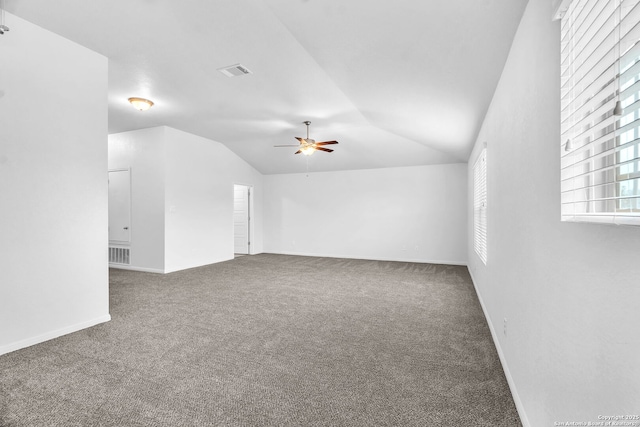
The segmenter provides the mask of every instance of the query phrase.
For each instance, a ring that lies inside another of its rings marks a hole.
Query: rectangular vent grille
[[[236,64],[227,67],[219,68],[218,71],[229,77],[235,77],[244,75],[253,73],[241,64]]]
[[[109,247],[109,263],[113,264],[117,264],[130,265],[130,249],[121,247]]]

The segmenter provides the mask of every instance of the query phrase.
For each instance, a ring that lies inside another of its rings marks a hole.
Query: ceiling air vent
[[[241,64],[236,64],[234,65],[229,66],[221,68],[217,70],[229,77],[235,77],[244,75],[253,73]]]

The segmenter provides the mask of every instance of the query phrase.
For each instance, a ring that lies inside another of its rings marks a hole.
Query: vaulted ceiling
[[[109,58],[109,133],[165,125],[221,142],[264,174],[338,170],[466,162],[495,89],[527,0],[402,0],[386,1],[352,0],[5,0],[6,10],[99,53]],[[273,148],[279,144],[296,144],[295,136],[306,137],[304,120],[311,120],[310,135],[317,141],[338,139],[334,153],[316,153],[312,156],[293,155],[295,148]],[[153,109],[139,113],[126,100],[134,95],[155,101]],[[230,78],[216,70],[239,62],[253,73]]]

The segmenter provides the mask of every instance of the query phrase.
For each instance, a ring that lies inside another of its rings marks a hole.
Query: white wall
[[[552,426],[556,421],[596,422],[599,415],[640,414],[640,260],[640,228],[560,222],[559,22],[551,22],[551,0],[530,0],[515,39],[498,87],[469,162],[469,266],[497,340],[525,425]],[[472,166],[484,140],[488,145],[488,260],[486,268],[473,251],[472,202]],[[507,336],[503,332],[503,318],[507,318]]]
[[[253,186],[254,200],[254,233],[252,253],[262,252],[262,175],[223,145],[217,142],[171,128],[166,128],[166,173],[165,206],[166,217],[165,230],[165,271],[169,272],[232,259],[234,255],[233,216],[234,184],[241,184]]]
[[[264,201],[265,223],[265,252],[305,255],[457,264],[466,264],[467,202],[467,175],[466,164],[443,165],[332,172],[265,176],[265,197]]]
[[[6,12],[6,23],[12,29],[0,38],[0,354],[14,350],[108,320],[107,213],[107,59]]]
[[[241,184],[254,186],[254,205],[252,253],[262,253],[262,175],[220,143],[165,126],[109,135],[109,169],[132,167],[132,193],[131,268],[145,271],[170,272],[232,259],[234,255],[233,218],[233,184]]]
[[[131,267],[139,270],[155,272],[164,272],[165,266],[164,252],[165,248],[165,144],[166,127],[157,127],[148,129],[112,134],[108,138],[109,143],[108,147],[109,169],[131,169],[131,194],[130,257]],[[144,114],[136,112],[132,110],[132,114]]]

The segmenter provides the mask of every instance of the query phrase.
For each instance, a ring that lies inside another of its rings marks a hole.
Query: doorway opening
[[[131,219],[131,173],[130,169],[114,169],[108,171],[108,223],[109,245],[109,264],[122,265],[130,265]]]
[[[234,184],[234,253],[236,256],[241,255],[251,255],[251,238],[252,228],[251,224],[252,194],[252,186]]]

